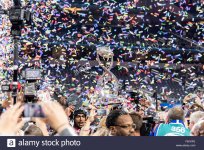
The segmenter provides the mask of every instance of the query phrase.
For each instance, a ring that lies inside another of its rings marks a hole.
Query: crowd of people
[[[1,104],[0,129],[0,135],[3,136],[73,136],[200,136],[204,135],[204,122],[203,95],[203,91],[201,90],[194,94],[188,94],[183,101],[183,105],[177,105],[169,109],[158,106],[157,110],[153,107],[151,101],[143,98],[139,100],[136,108],[130,107],[127,104],[128,99],[120,103],[109,104],[106,106],[98,106],[93,103],[89,103],[86,107],[83,103],[79,108],[73,103],[67,104],[67,98],[62,96],[58,101],[53,99],[47,100],[38,99],[33,105],[37,105],[37,112],[41,111],[45,115],[37,116],[33,115],[24,117],[25,109],[27,105],[23,99],[23,95],[22,91],[18,93],[17,103],[13,105],[13,100],[11,96]],[[135,103],[134,100],[129,103]]]
[[[83,0],[82,2],[75,0],[70,1],[66,0],[34,0],[25,2],[22,6],[30,11],[32,15],[32,21],[24,24],[19,41],[19,48],[18,73],[27,68],[38,68],[44,71],[41,87],[36,100],[26,101],[23,92],[19,91],[16,104],[10,94],[6,97],[0,92],[0,135],[5,136],[121,136],[202,136],[204,132],[204,119],[203,62],[203,22],[199,20],[203,18],[203,0],[194,1],[151,1],[151,2],[135,0],[120,1],[110,0]],[[114,63],[118,65],[110,70],[123,84],[124,93],[120,91],[120,95],[112,100],[101,101],[96,95],[94,88],[104,70],[98,66],[93,64],[96,59],[96,49],[102,45],[108,45],[114,53]],[[5,81],[11,81],[13,77],[13,61],[14,47],[11,32],[11,23],[8,15],[0,15],[0,86]],[[9,0],[0,0],[0,8],[6,10],[11,4]],[[79,64],[82,60],[93,63],[85,68]],[[175,103],[170,106],[161,105],[163,100],[170,104],[173,98]],[[52,95],[52,88],[59,89],[58,95]],[[145,93],[155,93],[148,98]],[[137,92],[128,95],[130,89]],[[26,82],[19,76],[22,84]],[[76,95],[84,95],[85,99]],[[69,97],[74,92],[75,96]],[[183,99],[183,93],[187,95]],[[143,90],[142,97],[140,91]]]

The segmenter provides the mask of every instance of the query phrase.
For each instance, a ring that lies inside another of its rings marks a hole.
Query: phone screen
[[[26,117],[45,117],[45,116],[40,105],[35,103],[27,103],[29,104],[25,104],[24,107],[24,112],[23,116]]]
[[[104,109],[98,109],[97,111],[97,115],[100,116],[106,116],[107,115],[107,111]]]

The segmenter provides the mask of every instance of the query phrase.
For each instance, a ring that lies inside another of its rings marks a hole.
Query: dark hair
[[[106,120],[106,125],[108,129],[111,125],[112,126],[116,125],[116,121],[119,116],[123,115],[127,115],[129,114],[122,110],[114,110],[110,112]]]
[[[0,105],[0,116],[3,112],[4,108]]]
[[[136,127],[135,131],[141,130],[139,129],[142,127],[143,119],[139,113],[133,112],[131,113],[130,114],[130,115],[134,123],[135,125],[136,123]]]
[[[84,114],[86,118],[87,115],[85,111],[80,109],[78,110],[76,110],[73,115],[74,119],[78,114]]]

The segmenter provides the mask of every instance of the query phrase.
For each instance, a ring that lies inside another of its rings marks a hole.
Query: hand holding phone
[[[24,117],[37,117],[44,118],[45,116],[45,114],[44,114],[40,105],[36,103],[26,103],[24,106],[24,114],[23,112]]]
[[[100,116],[106,116],[107,114],[107,110],[105,109],[98,109],[97,111],[97,115]]]

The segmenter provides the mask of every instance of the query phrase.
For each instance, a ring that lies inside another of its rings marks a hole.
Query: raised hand
[[[7,110],[1,115],[0,120],[0,135],[16,135],[17,132],[23,127],[24,123],[21,119],[19,122],[19,119],[24,109],[24,107],[20,105],[22,104],[19,102],[16,103],[16,104]]]

